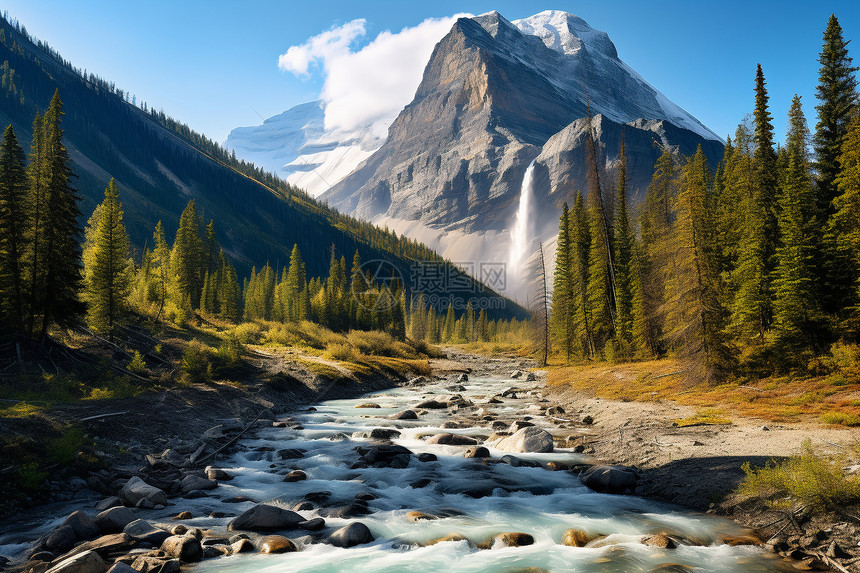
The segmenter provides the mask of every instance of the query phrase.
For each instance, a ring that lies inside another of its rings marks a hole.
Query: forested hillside
[[[2,74],[2,95],[0,99],[0,122],[13,124],[19,140],[26,143],[32,136],[32,120],[37,111],[46,107],[56,89],[65,103],[64,136],[76,177],[74,184],[81,194],[81,226],[93,211],[112,177],[123,191],[127,227],[133,251],[139,261],[147,244],[151,247],[153,228],[161,220],[168,240],[176,234],[179,217],[189,200],[194,198],[201,221],[216,221],[217,240],[242,277],[268,263],[278,269],[288,263],[293,244],[301,246],[309,278],[327,275],[332,245],[338,254],[349,257],[358,250],[362,260],[384,259],[394,264],[405,278],[410,275],[410,261],[441,261],[436,253],[415,241],[400,237],[339,213],[312,199],[305,193],[227,153],[220,145],[131,96],[110,82],[74,67],[46,44],[30,37],[24,27],[0,18],[0,70]],[[478,296],[493,296],[488,291]]]

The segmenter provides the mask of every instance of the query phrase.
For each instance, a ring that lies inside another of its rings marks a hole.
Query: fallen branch
[[[844,568],[840,563],[824,554],[816,551],[812,551],[811,554],[815,556],[834,569],[842,573],[851,573],[848,569]]]
[[[195,463],[201,463],[210,459],[213,459],[222,451],[233,444],[255,424],[262,416],[266,410],[264,409],[256,416],[254,420],[250,423],[239,433],[219,448],[212,453],[199,459]]]
[[[121,415],[128,414],[128,411],[121,411],[123,412],[118,412],[96,415],[81,419],[79,421],[83,422],[115,416]]]

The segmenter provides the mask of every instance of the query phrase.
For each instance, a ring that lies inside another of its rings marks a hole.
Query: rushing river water
[[[496,428],[527,420],[562,438],[583,431],[571,422],[546,415],[535,385],[497,374],[508,365],[492,368],[493,377],[474,377],[460,384],[450,379],[368,395],[358,399],[329,401],[292,414],[288,427],[267,427],[242,443],[241,450],[217,464],[235,477],[196,499],[177,499],[165,510],[144,512],[141,517],[168,528],[176,523],[167,518],[188,509],[194,517],[180,523],[223,535],[232,517],[263,502],[296,509],[305,518],[324,517],[327,529],[315,535],[300,531],[282,532],[298,542],[299,552],[280,554],[242,554],[206,560],[192,568],[195,573],[224,572],[378,573],[564,571],[599,572],[755,572],[787,570],[784,563],[760,547],[718,544],[718,535],[744,533],[733,522],[630,496],[598,494],[583,486],[575,472],[544,469],[549,461],[571,466],[588,461],[584,456],[558,446],[553,453],[519,453],[513,455],[539,467],[513,466],[500,459],[509,453],[489,447],[490,460],[464,458],[465,446],[428,444],[426,438],[443,432],[474,437],[481,444]],[[405,467],[362,467],[357,447],[380,443],[357,435],[376,429],[392,429],[400,433],[392,441],[414,452]],[[376,541],[344,550],[323,542],[328,532],[357,520],[369,527]],[[395,420],[388,417],[430,398],[460,393],[464,400],[459,407],[423,410],[417,420]],[[32,537],[51,531],[71,509],[66,505],[56,508],[49,519],[31,517],[14,527],[19,533],[28,529]],[[535,542],[529,546],[480,549],[476,546],[502,532],[530,533]],[[561,545],[562,534],[571,527],[604,537],[582,548]],[[672,550],[642,544],[643,536],[662,532],[685,541]],[[0,554],[22,554],[28,544],[0,534]],[[286,483],[283,477],[292,470],[303,470],[307,480]],[[468,540],[427,543],[454,532]],[[282,450],[303,451],[303,458],[283,459]],[[416,510],[436,519],[412,520],[407,514]],[[419,461],[420,453],[435,453],[435,461]],[[380,408],[356,408],[369,402]]]
[[[431,386],[401,388],[353,400],[328,401],[293,417],[299,428],[272,428],[259,433],[246,449],[222,465],[237,477],[213,491],[213,497],[190,501],[195,516],[227,507],[214,499],[238,496],[292,506],[313,492],[331,492],[325,506],[351,504],[357,495],[368,493],[370,514],[348,518],[326,517],[327,526],[336,528],[357,520],[369,527],[377,541],[345,550],[323,543],[306,543],[299,552],[279,555],[239,555],[206,561],[194,568],[195,572],[405,572],[472,571],[476,572],[551,571],[781,571],[784,565],[760,548],[749,546],[732,547],[714,542],[720,533],[739,533],[737,524],[634,497],[593,493],[582,485],[574,473],[463,458],[464,446],[429,445],[421,438],[444,432],[476,437],[480,441],[491,433],[491,418],[508,423],[529,416],[532,422],[558,434],[572,431],[556,427],[551,419],[540,414],[535,395],[519,394],[490,405],[487,399],[518,383],[508,378],[473,378],[455,390],[483,412],[465,408],[481,425],[451,429],[453,421],[467,416],[445,410],[429,410],[414,421],[397,421],[386,418],[434,395],[451,393],[451,380]],[[351,468],[359,458],[354,448],[371,441],[352,435],[378,428],[395,428],[402,434],[393,441],[416,453],[435,453],[438,461],[422,462],[413,456],[407,468]],[[477,544],[501,532],[526,532],[536,541],[530,546],[480,549],[464,540],[424,545],[454,531]],[[561,536],[568,527],[608,536],[593,547],[576,548],[560,545]],[[641,536],[665,531],[701,544],[662,549],[641,544]],[[558,447],[554,453],[515,455],[522,459],[570,464],[584,461],[582,456]],[[199,518],[186,523],[203,528],[223,528],[229,519]],[[274,452],[286,448],[306,450],[305,458],[282,461]],[[283,475],[294,468],[305,471],[308,480],[285,484]],[[414,509],[440,518],[413,522],[406,514]],[[299,512],[310,518],[327,513],[319,508]],[[355,408],[366,401],[380,404],[380,409]],[[489,448],[495,460],[508,453]],[[236,510],[252,507],[247,501]]]

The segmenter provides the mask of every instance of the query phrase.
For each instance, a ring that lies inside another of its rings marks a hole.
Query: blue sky
[[[296,104],[317,98],[323,85],[321,70],[311,67],[309,77],[300,77],[278,68],[278,56],[311,37],[361,17],[366,20],[365,35],[355,40],[356,49],[371,41],[381,32],[415,26],[428,18],[446,17],[460,12],[481,13],[495,9],[512,21],[545,9],[560,9],[579,15],[596,28],[608,32],[622,58],[658,89],[721,135],[731,134],[744,115],[752,110],[755,64],[761,62],[767,79],[777,135],[782,138],[789,101],[794,93],[802,95],[808,119],[814,124],[815,87],[821,38],[828,16],[835,11],[848,39],[860,37],[860,2],[839,0],[810,2],[773,1],[715,2],[617,0],[613,2],[557,2],[546,5],[511,0],[450,2],[348,1],[317,0],[312,2],[263,1],[231,2],[154,1],[133,3],[111,1],[7,0],[3,8],[37,37],[48,42],[75,65],[101,76],[221,142],[233,127],[253,125]],[[859,40],[848,47],[860,63]]]

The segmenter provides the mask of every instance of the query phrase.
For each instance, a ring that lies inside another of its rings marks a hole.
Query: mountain
[[[413,101],[404,108],[389,129],[387,141],[357,169],[321,196],[340,210],[419,238],[453,261],[509,260],[510,238],[526,168],[536,159],[533,193],[541,220],[530,222],[530,228],[541,229],[557,226],[558,206],[562,200],[571,200],[576,189],[586,190],[582,166],[582,138],[577,135],[590,106],[595,126],[602,167],[611,172],[617,158],[620,126],[636,144],[636,154],[647,147],[647,153],[632,159],[630,194],[642,196],[661,145],[689,155],[701,144],[712,162],[722,157],[722,145],[717,136],[691,115],[672,102],[619,59],[616,49],[606,33],[592,29],[584,20],[566,12],[550,11],[511,23],[497,12],[458,20],[434,50]],[[612,196],[612,173],[607,173],[603,192]],[[535,231],[529,242],[532,251],[542,237]]]
[[[385,261],[388,274],[399,272],[408,289],[416,261],[428,261],[457,277],[463,275],[426,246],[341,214],[268,173],[235,158],[221,146],[160,112],[135,106],[132,97],[109,82],[75,68],[45,43],[32,39],[22,27],[0,18],[0,59],[3,79],[0,91],[0,123],[12,125],[26,148],[31,136],[32,121],[37,109],[44,109],[57,89],[65,105],[64,138],[76,177],[74,184],[81,194],[82,225],[102,199],[109,180],[114,177],[119,185],[131,242],[138,255],[151,240],[154,227],[160,219],[171,242],[184,206],[192,198],[204,222],[214,219],[218,241],[237,266],[240,276],[268,262],[279,269],[287,264],[294,243],[300,247],[309,277],[327,276],[331,249],[349,260],[357,249],[363,261]],[[494,316],[525,316],[522,310],[481,285],[470,287],[453,295],[479,300],[498,299],[489,306]]]
[[[382,140],[374,135],[369,125],[353,131],[326,130],[324,123],[325,105],[321,100],[295,106],[282,113],[264,120],[261,125],[235,128],[230,132],[224,146],[239,157],[275,174],[312,195],[317,196],[338,182],[381,146]]]

